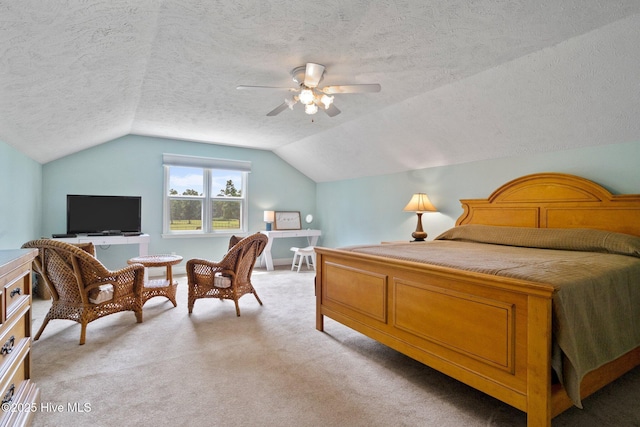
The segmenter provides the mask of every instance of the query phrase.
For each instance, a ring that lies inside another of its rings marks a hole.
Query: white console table
[[[127,244],[135,244],[139,245],[139,256],[144,256],[148,255],[148,245],[150,241],[150,237],[148,234],[144,234],[136,236],[108,235],[94,236],[80,234],[76,237],[66,238],[54,238],[53,240],[61,241],[74,244],[77,243],[92,243],[96,246],[105,246]]]
[[[271,253],[271,249],[274,239],[279,238],[307,237],[308,245],[312,247],[316,245],[321,234],[320,230],[307,229],[303,230],[283,230],[261,231],[260,232],[268,236],[268,241],[262,255],[268,271],[274,270],[273,260]]]

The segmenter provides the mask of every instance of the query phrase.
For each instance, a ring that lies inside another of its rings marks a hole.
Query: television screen
[[[67,195],[67,234],[98,233],[107,231],[128,232],[141,232],[141,197],[135,196],[109,196],[87,195]]]

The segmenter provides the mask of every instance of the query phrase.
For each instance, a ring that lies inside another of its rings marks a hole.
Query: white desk
[[[148,245],[150,241],[150,237],[148,234],[144,234],[137,236],[124,236],[120,235],[108,236],[91,236],[80,234],[76,237],[66,238],[54,238],[53,240],[61,241],[74,244],[75,243],[92,243],[96,246],[104,246],[126,244],[139,244],[139,256],[144,256],[148,255]]]
[[[266,265],[267,270],[270,271],[274,270],[273,261],[271,253],[271,249],[274,239],[279,238],[307,237],[308,245],[312,247],[316,245],[321,234],[321,230],[305,229],[303,230],[283,230],[261,231],[260,232],[268,236],[268,241],[263,252],[263,259]]]

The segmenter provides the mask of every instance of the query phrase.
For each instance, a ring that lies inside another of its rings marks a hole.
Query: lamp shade
[[[412,197],[408,204],[405,206],[404,211],[420,212],[433,211],[437,211],[436,209],[430,201],[428,197],[425,193],[415,193]]]
[[[264,211],[264,222],[271,223],[273,223],[275,219],[275,215],[274,211]]]

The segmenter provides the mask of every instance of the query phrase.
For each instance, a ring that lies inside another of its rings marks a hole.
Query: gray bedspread
[[[576,406],[581,407],[579,387],[584,375],[640,345],[640,238],[622,234],[595,230],[571,229],[538,229],[468,225],[453,228],[439,236],[432,242],[343,247],[350,251],[400,259],[550,284],[556,289],[553,300],[553,343],[552,366]]]

